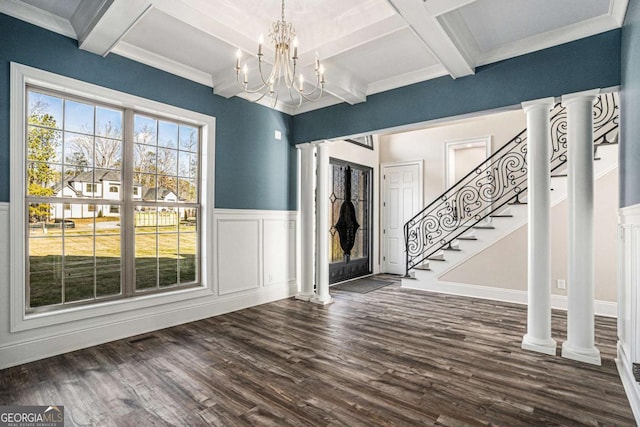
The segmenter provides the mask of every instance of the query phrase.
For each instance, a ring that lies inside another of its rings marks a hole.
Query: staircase
[[[527,130],[525,129],[407,222],[404,227],[406,258],[406,274],[402,281],[403,287],[436,291],[438,278],[469,258],[527,223],[527,165],[526,161],[527,143]],[[594,174],[596,180],[616,167],[618,159],[617,148],[619,114],[617,93],[601,94],[594,107]],[[567,168],[566,109],[557,103],[551,113],[551,131],[552,155],[550,161],[551,171],[551,206],[555,205],[567,198]]]

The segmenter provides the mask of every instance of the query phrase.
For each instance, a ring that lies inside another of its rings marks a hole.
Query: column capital
[[[313,142],[306,142],[308,143],[303,143],[297,144],[294,146],[298,149],[311,148],[315,146]]]
[[[319,148],[320,147],[326,148],[329,144],[333,142],[334,141],[326,140],[322,140],[320,141],[315,141],[311,143],[314,146]]]
[[[551,110],[555,104],[555,98],[551,97],[547,97],[549,98],[544,98],[533,100],[522,102],[521,105],[525,113],[531,110],[536,109],[544,109]]]
[[[570,104],[576,101],[589,101],[593,102],[596,98],[601,92],[601,89],[595,89],[591,90],[570,94],[562,95],[562,105],[565,107]]]

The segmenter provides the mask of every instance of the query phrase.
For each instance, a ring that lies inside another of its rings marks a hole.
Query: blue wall
[[[211,88],[112,54],[104,58],[78,49],[76,41],[4,15],[0,13],[0,201],[9,202],[9,109],[10,61],[16,62],[113,89],[216,117],[216,141],[215,206],[221,208],[258,209],[296,209],[296,149],[290,145],[291,116],[237,98],[227,99],[213,95]],[[283,140],[274,140],[274,130],[282,130]]]
[[[312,141],[378,130],[386,128],[519,104],[523,101],[575,92],[589,89],[616,86],[620,84],[620,29],[548,49],[477,68],[475,75],[454,80],[449,77],[444,77],[369,96],[366,102],[352,106],[341,104],[295,116],[293,138],[296,143]]]
[[[620,159],[620,206],[624,207],[640,203],[640,5],[638,1],[630,1],[622,31],[622,80],[621,103],[621,116]]]
[[[331,138],[514,105],[526,100],[559,95],[599,87],[615,86],[621,84],[621,30],[616,30],[548,49],[478,68],[475,75],[455,80],[445,77],[369,96],[366,103],[351,106],[342,104],[292,117],[237,98],[226,99],[213,95],[211,88],[112,54],[105,58],[77,49],[76,41],[0,14],[0,201],[9,201],[9,61],[16,62],[216,117],[216,207],[246,209],[296,209],[296,151],[292,144]],[[627,109],[626,116],[640,112],[640,97],[637,93],[640,82],[640,31],[638,27],[638,4],[630,1],[627,25],[624,30],[623,68],[624,80],[623,107]],[[623,205],[640,202],[640,190],[624,184],[640,177],[640,172],[633,169],[640,159],[640,144],[624,143],[621,148],[623,153],[621,189]],[[623,118],[623,139],[629,141],[640,139],[640,123],[633,124]],[[276,141],[273,137],[274,130],[282,130],[284,140]]]

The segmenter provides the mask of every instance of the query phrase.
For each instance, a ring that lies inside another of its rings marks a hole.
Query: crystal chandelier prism
[[[268,34],[274,46],[274,57],[270,72],[266,78],[264,72],[263,36],[259,38],[257,55],[259,76],[260,80],[256,86],[250,88],[249,77],[249,70],[247,64],[241,65],[242,51],[238,49],[235,69],[238,83],[242,88],[246,98],[253,102],[258,102],[267,96],[272,97],[272,105],[275,106],[278,101],[280,82],[285,86],[292,104],[297,107],[301,106],[304,100],[314,102],[320,99],[323,94],[325,81],[324,74],[324,68],[317,56],[314,63],[315,82],[306,82],[302,73],[297,74],[298,56],[298,42],[293,24],[285,20],[285,0],[281,2],[281,19],[273,23]]]

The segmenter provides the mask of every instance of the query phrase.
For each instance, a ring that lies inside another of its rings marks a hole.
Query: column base
[[[333,298],[329,295],[328,295],[324,297],[316,296],[310,299],[310,302],[316,304],[325,306],[334,302]]]
[[[572,346],[569,342],[564,342],[562,346],[562,357],[570,359],[599,366],[601,366],[601,358],[599,350],[595,346],[591,348],[581,348]]]
[[[297,294],[293,297],[297,300],[308,302],[315,296],[315,293],[311,292],[312,293],[306,293],[302,292]]]
[[[532,337],[527,333],[523,338],[521,346],[522,349],[541,353],[554,356],[556,355],[557,345],[556,341],[552,338],[546,339],[539,339]]]

